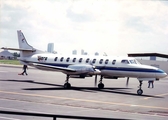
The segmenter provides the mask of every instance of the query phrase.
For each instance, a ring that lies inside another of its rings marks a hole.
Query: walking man
[[[28,69],[27,65],[23,65],[23,72],[20,74],[24,75],[24,72],[27,76],[28,75],[26,71]]]

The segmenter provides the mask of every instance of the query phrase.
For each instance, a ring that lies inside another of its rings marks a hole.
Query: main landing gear
[[[137,94],[140,95],[142,95],[143,91],[141,88],[142,86],[142,81],[139,81],[140,85],[139,83],[139,89],[137,90]]]
[[[99,89],[103,89],[104,88],[104,84],[102,82],[103,76],[101,74],[100,80],[98,86]]]
[[[64,86],[64,88],[68,89],[71,88],[71,84],[69,82],[69,75],[67,75]]]

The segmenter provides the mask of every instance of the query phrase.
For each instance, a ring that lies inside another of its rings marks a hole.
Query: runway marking
[[[156,95],[154,96],[158,96],[159,97],[168,95],[168,93],[165,93]],[[143,99],[147,99],[146,100],[151,98],[153,97],[146,97]]]
[[[20,120],[22,119],[17,119],[13,118],[5,117],[0,116],[0,118],[10,120]]]
[[[115,105],[124,106],[135,107],[148,108],[159,109],[168,110],[168,108],[164,107],[150,106],[145,105],[131,104],[122,103],[110,102],[101,101],[93,100],[85,99],[71,98],[64,97],[54,96],[43,95],[35,94],[22,93],[12,92],[4,91],[0,91],[0,93],[4,93],[8,94],[19,95],[29,96],[36,97],[48,98],[59,99],[68,100],[77,101],[86,102],[104,104]]]
[[[7,71],[0,71],[1,72],[9,72]]]

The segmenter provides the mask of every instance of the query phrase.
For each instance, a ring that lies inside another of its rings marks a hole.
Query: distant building
[[[95,52],[95,56],[99,56],[99,53],[97,52]]]
[[[86,52],[84,52],[84,55],[88,55],[88,53]]]
[[[5,51],[0,52],[0,59],[14,59],[13,53],[12,55],[8,50],[3,50]]]
[[[54,43],[48,43],[47,52],[53,53],[54,51]]]
[[[81,55],[84,55],[84,50],[82,48],[81,52]]]
[[[73,50],[72,53],[73,55],[77,55],[77,50]]]

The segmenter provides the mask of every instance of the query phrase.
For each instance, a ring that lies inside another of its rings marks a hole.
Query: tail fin
[[[34,48],[28,44],[22,32],[20,31],[22,30],[18,30],[17,32],[18,38],[19,48],[25,50],[23,49],[30,50],[34,50]]]
[[[18,30],[17,32],[18,38],[19,48],[4,48],[4,47],[0,49],[2,49],[13,50],[20,51],[20,57],[23,58],[21,57],[26,57],[39,53],[43,53],[43,52],[34,48],[28,44],[22,32],[20,31],[22,30]]]
[[[20,57],[25,57],[30,56],[36,53],[36,49],[35,49],[27,43],[26,38],[25,40],[24,34],[20,31],[22,30],[18,30],[17,33],[18,37],[19,49],[21,50],[20,53]]]

